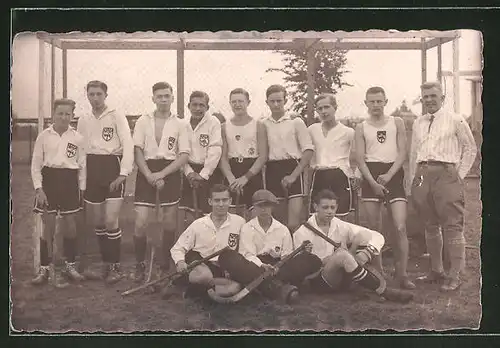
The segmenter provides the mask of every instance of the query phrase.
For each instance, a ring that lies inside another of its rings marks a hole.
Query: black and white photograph
[[[226,31],[60,32],[33,31],[16,34],[11,47],[11,139],[10,324],[12,332],[77,333],[206,332],[231,331],[332,332],[478,329],[482,315],[481,292],[481,179],[483,38],[480,31],[458,28],[451,30],[373,30],[362,31]]]

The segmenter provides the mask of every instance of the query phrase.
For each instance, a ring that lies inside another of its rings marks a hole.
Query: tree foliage
[[[276,53],[281,54],[284,67],[278,68],[270,68],[265,71],[270,72],[278,71],[284,73],[285,86],[289,91],[289,96],[293,105],[293,111],[298,112],[305,121],[307,114],[307,51],[305,50],[294,50],[276,51]],[[345,81],[345,75],[351,71],[345,69],[347,61],[346,55],[348,50],[317,50],[314,55],[315,63],[315,73],[314,78],[315,82],[314,95],[322,93],[330,93],[335,94],[345,86],[353,86]]]

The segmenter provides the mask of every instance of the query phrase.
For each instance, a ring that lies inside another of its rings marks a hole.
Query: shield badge
[[[228,239],[228,246],[234,249],[238,244],[239,236],[238,234],[230,233]]]
[[[236,141],[238,141],[242,138],[241,137],[240,135],[236,135],[235,137]]]
[[[71,143],[68,143],[67,145],[66,154],[68,158],[72,158],[76,156],[77,150],[77,146]]]
[[[203,147],[207,147],[209,143],[209,135],[207,134],[200,134],[199,139],[199,144]]]
[[[248,149],[248,152],[251,157],[252,156],[255,154],[255,148],[251,147]]]
[[[168,150],[172,150],[175,144],[176,139],[173,137],[169,137],[168,140]]]
[[[377,131],[377,139],[379,143],[384,143],[386,139],[386,131],[384,130],[382,131]]]
[[[104,127],[102,131],[102,136],[105,141],[109,141],[113,138],[114,130],[112,127]]]

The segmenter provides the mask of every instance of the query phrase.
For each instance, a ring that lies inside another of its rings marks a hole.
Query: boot
[[[410,279],[406,276],[402,277],[397,277],[399,286],[401,289],[412,290],[416,288],[416,286],[412,281],[408,280]]]
[[[32,284],[35,285],[41,285],[47,283],[49,278],[49,266],[41,266],[38,273],[37,274],[31,281]]]
[[[76,270],[76,266],[74,262],[70,263],[71,262],[66,262],[65,265],[64,273],[68,279],[78,282],[85,280],[85,277]]]
[[[118,263],[113,263],[109,268],[109,272],[107,278],[105,278],[106,283],[110,284],[114,284],[121,280],[124,276],[120,269],[120,264]]]
[[[68,287],[70,284],[68,283],[63,275],[63,270],[59,267],[52,266],[51,269],[51,277],[52,285],[55,287],[60,289]]]
[[[429,273],[425,275],[418,278],[417,279],[418,281],[428,283],[440,283],[444,281],[446,277],[444,273],[440,273],[435,271],[430,271]]]
[[[381,296],[390,301],[392,301],[402,303],[406,303],[410,302],[413,298],[413,294],[396,289],[390,288],[386,288],[382,294],[381,295]]]
[[[144,261],[137,263],[134,271],[132,275],[131,274],[131,278],[134,282],[138,283],[142,282],[145,278],[145,273],[146,265]]]
[[[292,285],[283,283],[282,281],[276,279],[272,279],[264,284],[263,293],[270,297],[274,299],[278,299],[284,303],[290,304],[298,301],[299,295],[298,288]]]
[[[441,291],[444,292],[449,292],[456,291],[461,285],[461,280],[457,278],[458,279],[446,279],[444,283],[440,288]]]

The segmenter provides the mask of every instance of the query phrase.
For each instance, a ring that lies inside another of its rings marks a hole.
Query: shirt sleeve
[[[191,153],[191,147],[190,145],[191,141],[190,139],[191,133],[187,127],[190,126],[185,122],[180,121],[180,126],[179,131],[178,150],[178,154],[184,153],[189,154]]]
[[[121,142],[123,150],[123,155],[121,163],[120,175],[127,176],[132,172],[134,163],[134,144],[131,133],[130,128],[126,116],[122,114],[118,114],[115,119],[116,119],[117,132]]]
[[[135,125],[133,135],[132,137],[134,145],[144,150],[145,146],[145,142],[144,121],[144,117],[146,116],[141,116],[137,121]]]
[[[293,252],[294,248],[293,240],[291,235],[287,227],[285,225],[284,227],[284,237],[283,241],[281,258],[282,258],[288,255]]]
[[[80,145],[78,148],[78,154],[79,176],[79,186],[80,190],[86,190],[86,179],[87,175],[86,160],[86,150],[84,145],[84,141],[83,137],[80,135]]]
[[[195,244],[195,229],[192,225],[196,223],[194,221],[181,235],[170,251],[173,260],[176,265],[180,261],[185,261],[185,257],[186,253],[194,248]]]
[[[221,157],[222,151],[222,146],[221,125],[218,119],[214,118],[213,123],[211,127],[209,143],[203,169],[198,173],[207,181],[218,165]]]
[[[41,171],[43,166],[44,156],[43,149],[44,135],[43,131],[37,138],[35,142],[32,158],[31,165],[31,174],[34,187],[35,190],[42,187],[42,176]]]
[[[311,136],[304,122],[301,118],[297,118],[293,120],[298,140],[301,151],[303,152],[307,150],[314,150],[314,146],[312,141]]]
[[[239,252],[248,260],[260,267],[263,263],[257,256],[257,252],[255,244],[252,237],[252,233],[248,224],[242,225],[240,236],[240,247]]]
[[[458,168],[458,174],[462,180],[466,177],[473,164],[477,154],[477,147],[472,133],[468,124],[462,116],[458,115],[459,119],[456,124],[456,132],[462,153]]]
[[[304,229],[305,231],[305,227],[304,226],[300,226],[293,234],[293,244],[295,248],[298,248],[303,242],[307,240],[306,237],[307,239]]]

